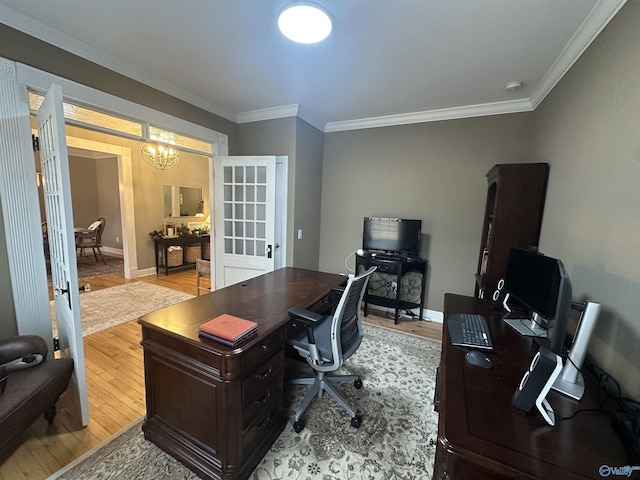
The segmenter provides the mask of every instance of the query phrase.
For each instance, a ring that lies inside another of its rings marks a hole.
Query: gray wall
[[[423,223],[421,253],[429,262],[426,306],[430,309],[442,311],[444,293],[473,294],[487,188],[486,173],[495,163],[515,163],[528,161],[528,147],[532,125],[532,114],[518,114],[332,133],[325,134],[320,247],[320,270],[346,273],[345,260],[354,269],[353,252],[362,246],[362,224],[364,216],[384,216],[421,219]]]
[[[76,227],[87,227],[101,216],[107,220],[101,241],[103,246],[121,250],[123,238],[120,207],[117,158],[88,158],[69,155],[70,178],[74,221]],[[41,217],[45,218],[44,209],[41,213]],[[42,197],[42,189],[38,192]]]
[[[640,2],[628,2],[535,112],[535,138],[532,158],[537,161],[547,161],[552,164],[540,245],[542,252],[561,258],[570,275],[575,299],[588,299],[602,304],[603,309],[589,350],[601,366],[615,376],[635,399],[640,399],[640,217],[640,187],[640,43]]]

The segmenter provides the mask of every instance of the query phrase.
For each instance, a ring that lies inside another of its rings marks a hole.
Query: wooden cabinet
[[[490,297],[495,290],[499,280],[505,276],[511,246],[525,248],[538,245],[544,208],[549,170],[548,163],[526,163],[524,164],[497,164],[487,173],[488,187],[476,277],[475,295],[480,298]]]

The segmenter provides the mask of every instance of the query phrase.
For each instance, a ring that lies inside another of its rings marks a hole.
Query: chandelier
[[[178,163],[179,159],[177,150],[169,146],[158,143],[146,143],[142,146],[141,153],[143,160],[156,169],[163,170],[171,167]]]

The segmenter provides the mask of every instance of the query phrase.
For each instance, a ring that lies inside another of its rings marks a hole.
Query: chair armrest
[[[47,357],[48,349],[46,342],[41,337],[34,335],[24,335],[0,340],[0,366],[4,365],[10,370],[38,364]]]
[[[297,307],[293,307],[288,310],[291,320],[295,321],[298,320],[302,323],[308,326],[311,326],[324,318],[324,315],[319,314],[315,312],[307,310]]]
[[[346,287],[344,286],[336,286],[331,289],[332,292],[337,293],[341,295],[344,293]]]

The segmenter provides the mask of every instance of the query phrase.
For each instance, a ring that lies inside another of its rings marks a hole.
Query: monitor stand
[[[543,324],[544,319],[535,312],[530,319],[524,318],[504,318],[504,322],[514,329],[519,333],[524,336],[542,338],[547,338],[547,330],[539,325]]]

